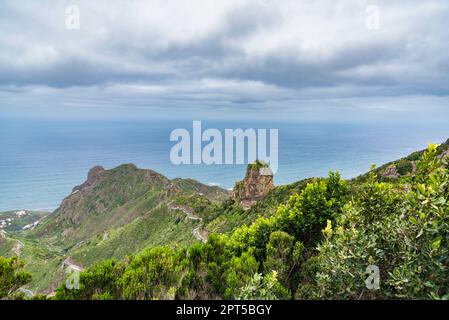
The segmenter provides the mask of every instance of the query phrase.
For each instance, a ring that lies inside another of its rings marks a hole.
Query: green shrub
[[[435,146],[431,145],[418,164],[416,176],[408,196],[389,185],[376,182],[373,174],[367,183],[360,197],[346,206],[342,215],[337,221],[336,226],[328,232],[329,236],[318,248],[319,252],[315,286],[309,289],[318,293],[317,297],[336,299],[440,299],[448,297],[449,269],[449,177],[448,168],[442,166],[438,159]],[[371,264],[380,267],[380,290],[368,290],[365,283],[367,277],[366,268]]]
[[[397,167],[397,172],[402,176],[406,175],[411,173],[413,169],[413,164],[411,161],[404,159],[399,161],[396,167]]]
[[[31,274],[23,271],[19,271],[23,268],[23,262],[19,261],[16,257],[9,258],[5,258],[0,256],[0,299],[7,298],[12,298],[16,295],[18,295],[18,289],[22,286],[26,284],[31,281]]]

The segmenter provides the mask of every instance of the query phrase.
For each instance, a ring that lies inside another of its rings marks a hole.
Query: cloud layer
[[[224,115],[236,110],[242,114],[260,113],[268,117],[283,114],[300,118],[304,113],[311,112],[319,116],[332,111],[341,114],[372,110],[408,113],[426,109],[445,113],[449,107],[449,29],[447,25],[449,3],[443,0],[373,1],[348,0],[344,1],[251,0],[129,1],[55,1],[5,0],[0,6],[0,111],[7,113],[45,109],[61,114],[92,109],[122,110],[117,113],[163,115],[171,112],[180,115]],[[80,9],[80,30],[66,29],[66,7],[72,4]],[[379,11],[379,29],[367,28],[367,20],[373,17],[369,8],[374,5]]]

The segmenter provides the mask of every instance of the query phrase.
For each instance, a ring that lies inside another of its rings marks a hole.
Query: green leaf
[[[441,242],[441,238],[439,238],[435,239],[432,243],[432,247],[434,250],[438,250],[440,248]]]

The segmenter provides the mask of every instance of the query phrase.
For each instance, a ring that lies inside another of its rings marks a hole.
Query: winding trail
[[[2,230],[0,230],[0,238],[4,239],[5,240],[9,240],[16,241],[17,243],[14,248],[14,253],[19,256],[20,256],[22,250],[25,246],[25,244],[19,240],[15,238],[8,237],[8,235],[6,231]]]
[[[169,204],[169,209],[175,210],[179,210],[186,214],[187,218],[191,220],[194,220],[202,222],[202,218],[198,217],[193,214],[193,210],[190,207],[182,205],[177,205]],[[200,231],[201,226],[198,226],[194,228],[193,233],[194,237],[198,240],[204,243],[208,242],[207,241],[207,237],[203,236]]]
[[[14,253],[18,256],[22,255],[21,254],[22,249],[25,247],[25,244],[19,240],[17,239],[12,239],[15,240],[17,243],[14,249]],[[22,287],[18,289],[21,292],[28,298],[32,298],[34,296],[34,292],[28,289]],[[6,233],[2,232],[2,234],[6,239]]]

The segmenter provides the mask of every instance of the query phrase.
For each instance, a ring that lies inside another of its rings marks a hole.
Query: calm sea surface
[[[186,165],[176,166],[171,163],[169,158],[170,150],[174,143],[169,140],[170,133],[173,129],[180,128],[192,129],[192,122],[140,122],[48,121],[10,121],[0,120],[0,211],[21,209],[34,210],[54,210],[64,197],[68,195],[74,186],[83,182],[89,169],[97,164],[109,169],[124,163],[133,163],[142,168],[150,168],[171,178],[179,177],[196,179],[207,184],[215,184],[230,189],[236,180],[242,179],[245,167],[241,165]],[[325,176],[329,170],[339,170],[344,177],[352,177],[368,171],[371,163],[382,164],[406,155],[416,150],[425,148],[429,142],[441,143],[449,137],[449,126],[445,125],[342,124],[266,123],[231,123],[203,121],[203,128],[255,128],[272,128],[279,129],[279,168],[275,178],[275,184],[283,184],[314,176]]]

